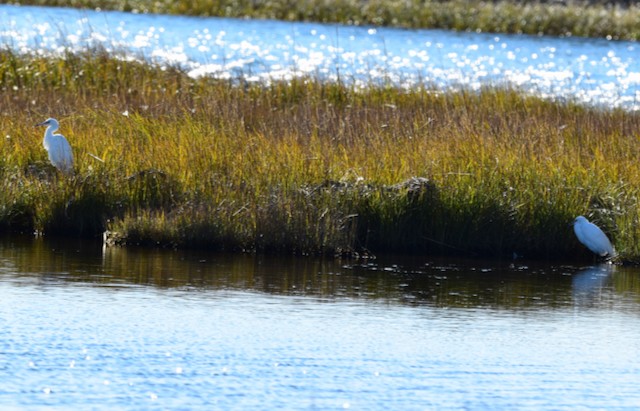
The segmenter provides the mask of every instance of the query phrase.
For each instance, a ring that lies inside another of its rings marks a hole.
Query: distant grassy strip
[[[84,8],[187,15],[244,18],[262,18],[292,21],[310,21],[356,25],[392,26],[410,28],[423,28],[503,33],[520,33],[537,35],[593,37],[632,40],[640,39],[640,7],[635,2],[624,2],[570,1],[564,4],[557,2],[502,1],[436,0],[421,1],[417,0],[398,1],[378,0],[309,0],[305,1],[273,0],[262,1],[250,0],[224,0],[220,1],[200,0],[189,1],[97,0],[27,0],[16,2],[22,4],[80,7]]]
[[[99,52],[48,59],[1,52],[0,57],[0,128],[3,132],[0,147],[0,230],[94,237],[107,229],[111,240],[119,243],[314,254],[393,251],[473,255],[546,257],[587,256],[568,225],[577,214],[585,214],[604,228],[626,259],[640,258],[640,151],[638,114],[615,110],[607,111],[527,97],[508,89],[442,93],[423,87],[410,91],[373,87],[362,90],[309,78],[267,86],[255,84],[236,85],[214,79],[191,79],[182,72],[117,59]],[[78,176],[68,181],[48,165],[41,142],[43,131],[32,126],[50,116],[57,117],[75,152]]]

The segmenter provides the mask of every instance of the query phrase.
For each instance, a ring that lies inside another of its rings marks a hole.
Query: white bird
[[[606,257],[610,258],[615,257],[616,253],[609,239],[603,231],[596,225],[590,222],[583,216],[577,216],[573,222],[574,231],[579,241],[595,254],[602,257]]]
[[[66,174],[71,174],[73,171],[73,156],[71,148],[68,142],[64,136],[60,134],[54,134],[54,132],[58,130],[59,124],[57,120],[53,118],[49,118],[43,122],[36,125],[37,126],[47,126],[44,136],[43,143],[44,148],[48,153],[48,157],[51,163],[59,170]]]

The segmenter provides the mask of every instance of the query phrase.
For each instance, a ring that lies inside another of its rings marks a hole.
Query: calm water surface
[[[0,240],[0,409],[104,409],[346,409],[529,409],[534,410],[635,409],[640,402],[640,270],[621,267],[605,266],[581,267],[504,262],[468,261],[389,257],[365,262],[221,255],[152,250],[103,249],[100,244]]]
[[[559,99],[573,99],[584,103],[635,110],[640,109],[640,64],[638,43],[600,39],[568,38],[477,33],[459,33],[440,30],[407,30],[390,28],[356,27],[326,24],[139,14],[115,12],[101,12],[61,8],[0,5],[0,46],[9,47],[20,52],[45,53],[82,50],[98,46],[107,50],[124,52],[127,58],[142,57],[159,63],[181,66],[194,77],[206,75],[221,78],[242,78],[249,81],[265,82],[302,76],[309,76],[365,84],[391,84],[408,88],[424,83],[441,88],[463,88],[476,89],[488,85],[513,85],[533,94]]]

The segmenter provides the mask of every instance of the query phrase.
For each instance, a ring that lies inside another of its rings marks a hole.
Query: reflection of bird
[[[43,143],[44,148],[47,150],[49,160],[56,168],[64,173],[69,174],[73,173],[73,156],[71,148],[68,142],[64,136],[60,134],[54,134],[54,132],[58,130],[59,124],[57,120],[53,118],[50,118],[43,122],[36,125],[39,126],[47,126],[44,136]]]
[[[590,302],[600,294],[606,286],[608,281],[612,274],[615,266],[611,264],[602,264],[600,265],[586,268],[576,273],[572,279],[572,293],[576,302]]]
[[[598,255],[598,256],[611,258],[615,256],[615,251],[610,241],[604,232],[596,225],[590,222],[583,216],[578,216],[573,222],[574,231],[579,241],[594,253]]]

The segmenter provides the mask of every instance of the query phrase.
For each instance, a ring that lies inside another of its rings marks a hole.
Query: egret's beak
[[[45,125],[46,121],[44,122],[38,123],[33,126],[35,127],[41,126]]]

